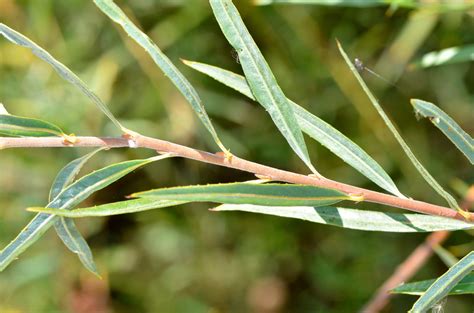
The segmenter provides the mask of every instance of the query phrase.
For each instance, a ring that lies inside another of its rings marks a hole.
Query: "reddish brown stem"
[[[177,156],[217,165],[236,169],[271,178],[274,180],[298,184],[303,184],[336,189],[349,194],[362,196],[364,201],[372,202],[426,214],[465,220],[458,212],[448,208],[411,199],[406,199],[345,184],[325,178],[319,178],[295,173],[274,168],[249,161],[234,156],[230,157],[220,153],[215,154],[191,148],[166,141],[140,135],[137,135],[130,139],[124,138],[78,137],[73,145],[64,142],[62,138],[58,137],[16,138],[0,138],[0,149],[20,147],[32,148],[38,147],[136,147],[152,149],[161,153],[170,153]],[[474,214],[471,214],[469,219],[474,221]]]

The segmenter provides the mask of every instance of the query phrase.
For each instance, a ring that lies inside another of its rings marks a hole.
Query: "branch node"
[[[350,200],[356,202],[356,203],[361,202],[365,200],[365,198],[364,194],[349,194],[349,196]]]
[[[313,174],[308,174],[307,176],[312,178],[320,180],[324,178],[322,175],[318,174],[311,173]]]
[[[474,218],[473,218],[471,213],[460,208],[458,208],[457,211],[466,221],[470,222],[474,221]]]
[[[271,176],[258,174],[254,174],[256,177],[262,180],[266,180],[271,181],[274,179]]]
[[[69,146],[73,146],[79,141],[75,135],[76,134],[72,134],[66,135],[67,134],[62,134],[63,142],[64,145]]]
[[[224,158],[227,163],[229,163],[232,161],[233,155],[229,152],[231,151],[222,152],[221,150],[220,152],[216,152],[215,155],[219,157]]]

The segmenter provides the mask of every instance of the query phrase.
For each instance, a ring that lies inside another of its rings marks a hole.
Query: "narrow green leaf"
[[[369,179],[382,188],[400,197],[404,197],[400,192],[390,177],[377,162],[373,159],[360,147],[336,129],[330,125],[292,101],[287,99],[293,108],[297,121],[303,132],[304,132],[327,148],[332,152]],[[202,63],[184,60],[185,64],[196,70],[213,78],[227,86],[237,91],[254,100],[255,99],[244,77],[234,73],[217,67]]]
[[[304,205],[318,206],[327,205],[339,202],[343,200],[360,200],[336,190],[305,185],[281,184],[263,184],[241,183],[231,183],[227,184],[201,185],[156,189],[132,194],[131,197],[146,198],[151,198],[159,200],[193,201],[196,202],[212,202],[232,204],[245,204],[268,205],[281,206]]]
[[[255,101],[256,100],[244,76],[235,73],[216,66],[211,65],[204,63],[182,59],[181,61],[186,65],[199,72],[204,74],[229,87],[237,91],[242,94]]]
[[[113,115],[107,107],[97,95],[76,75],[68,68],[57,60],[46,51],[28,38],[20,33],[1,23],[0,24],[0,34],[13,43],[27,48],[31,50],[33,54],[50,64],[61,77],[75,86],[84,94],[94,102],[97,106],[118,128],[127,133],[131,132],[123,127],[117,119]]]
[[[55,214],[59,216],[74,218],[107,216],[132,213],[140,212],[152,209],[162,208],[180,205],[186,203],[188,201],[161,200],[157,200],[152,198],[140,198],[138,199],[126,200],[92,207],[69,210],[60,210],[45,208],[39,208],[35,207],[27,209],[28,211]]]
[[[190,104],[204,125],[211,134],[214,140],[221,150],[230,155],[230,153],[221,142],[207,114],[200,98],[193,86],[189,82],[170,60],[149,37],[136,26],[112,0],[93,0],[97,7],[113,21],[121,26],[129,36],[147,52],[156,64],[178,89]]]
[[[288,207],[264,206],[246,204],[238,205],[224,204],[213,209],[213,211],[240,211],[264,214],[289,218],[293,218],[323,224],[336,226],[344,228],[368,231],[395,232],[428,232],[444,230],[451,230],[470,229],[474,228],[474,224],[452,219],[434,216],[419,214],[413,214],[391,213],[353,209],[337,207],[312,207],[308,206]]]
[[[81,208],[70,210],[59,210],[44,208],[33,207],[27,209],[28,211],[55,214],[61,216],[78,218],[79,217],[87,217],[106,216],[139,212],[154,209],[174,206],[186,203],[188,201],[158,200],[151,198],[138,198],[140,199],[135,199],[106,204],[87,208]],[[257,184],[263,184],[269,182],[267,179],[258,179],[244,182],[244,183]]]
[[[30,118],[16,116],[8,114],[0,114],[0,133],[7,136],[22,137],[32,137],[55,136],[61,136],[65,133],[57,126],[51,123],[42,120]]]
[[[435,282],[435,279],[426,280],[410,283],[400,285],[391,291],[391,293],[400,294],[417,295],[421,295],[426,292],[429,287]],[[466,276],[457,283],[454,288],[449,291],[448,295],[474,294],[474,272]]]
[[[364,91],[377,111],[404,151],[418,171],[429,185],[440,195],[446,200],[453,209],[457,210],[461,214],[465,213],[460,208],[454,197],[444,190],[430,173],[425,168],[416,157],[401,136],[394,125],[385,113],[375,97],[371,92],[355,67],[343,49],[339,42],[337,42],[339,50],[345,61],[356,78]]]
[[[73,182],[79,172],[87,161],[98,152],[103,150],[106,148],[99,148],[81,157],[74,160],[69,163],[59,172],[54,181],[50,190],[49,199],[50,202],[65,188]]]
[[[468,1],[463,2],[449,1],[443,2],[441,1],[432,3],[428,2],[412,0],[252,0],[257,5],[284,4],[320,5],[325,6],[355,7],[359,8],[383,6],[389,5],[394,8],[398,7],[411,9],[422,8],[443,12],[450,10],[466,10],[474,7],[474,5]]]
[[[444,248],[440,245],[436,245],[432,247],[433,250],[437,255],[443,262],[448,268],[459,262],[459,259],[457,258],[450,252],[446,249]]]
[[[252,0],[257,5],[282,4],[307,4],[316,5],[333,6],[356,7],[371,7],[389,5],[396,5],[401,7],[412,8],[416,7],[415,1],[411,0]]]
[[[59,217],[54,223],[55,229],[58,235],[66,246],[74,253],[79,257],[79,259],[84,266],[88,270],[100,278],[101,277],[94,262],[92,252],[87,242],[77,228],[73,219],[63,217]]]
[[[437,51],[430,52],[424,55],[418,60],[415,61],[412,66],[416,68],[425,68],[442,65],[459,63],[466,62],[470,62],[474,60],[474,45],[464,45],[466,46],[452,47]]]
[[[453,266],[444,274],[434,281],[415,303],[409,312],[417,313],[426,311],[446,296],[460,281],[474,270],[474,251],[472,251]]]
[[[437,128],[441,130],[468,159],[474,165],[474,139],[470,136],[448,115],[432,103],[417,99],[412,99],[410,101],[414,108],[416,114],[429,119]]]
[[[64,243],[72,252],[77,254],[82,264],[91,272],[100,277],[93,259],[92,251],[84,238],[77,228],[73,220],[65,217],[60,217],[53,224],[58,235]],[[50,202],[64,190],[67,186],[71,184],[85,163],[94,155],[99,151],[103,150],[105,148],[100,148],[67,164],[58,174],[50,190],[49,200]],[[54,211],[59,209],[51,209]]]
[[[292,108],[289,104],[283,92],[279,86],[271,70],[243,22],[238,11],[230,0],[210,0],[211,7],[223,33],[229,42],[238,53],[239,60],[253,94],[259,103],[267,110],[275,124],[295,152],[313,172],[317,174],[316,170],[311,163],[301,130],[297,122]]]
[[[163,155],[142,160],[133,160],[114,164],[93,172],[81,178],[66,188],[45,207],[51,208],[69,210],[87,198],[95,192],[107,186],[133,171],[151,162],[170,157],[170,155]],[[0,272],[4,269],[26,249],[36,241],[58,218],[58,216],[48,214],[38,213],[32,220],[20,233],[15,239],[0,252]]]

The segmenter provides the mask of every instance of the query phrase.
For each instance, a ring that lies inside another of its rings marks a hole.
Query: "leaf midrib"
[[[228,18],[232,27],[235,29],[237,34],[238,34],[238,38],[245,48],[250,55],[250,59],[255,67],[257,72],[264,82],[264,86],[267,93],[269,95],[273,105],[277,109],[276,112],[278,112],[280,121],[284,124],[288,132],[288,135],[293,139],[291,140],[296,140],[293,135],[289,126],[281,111],[277,101],[274,98],[272,93],[268,86],[268,83],[260,68],[254,59],[254,56],[244,40],[243,41],[242,35],[239,30],[236,26],[232,18],[227,10],[225,4],[224,6],[220,0],[224,12]],[[306,154],[301,150],[298,144],[296,146],[299,151],[307,158]],[[292,110],[291,106],[290,108],[291,112]]]

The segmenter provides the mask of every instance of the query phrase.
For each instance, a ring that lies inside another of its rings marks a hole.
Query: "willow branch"
[[[391,206],[426,214],[465,220],[461,214],[449,208],[411,199],[406,199],[349,185],[328,179],[304,175],[278,169],[242,159],[235,156],[227,157],[222,153],[212,153],[195,149],[170,142],[136,134],[133,138],[85,137],[77,137],[74,143],[66,142],[60,137],[30,137],[18,138],[0,137],[0,149],[13,148],[34,148],[57,147],[99,147],[116,148],[123,147],[152,149],[160,153],[170,153],[176,156],[216,165],[245,171],[274,180],[297,184],[302,184],[335,189],[348,194],[362,196],[365,201]],[[474,214],[470,213],[470,220],[474,222]]]

